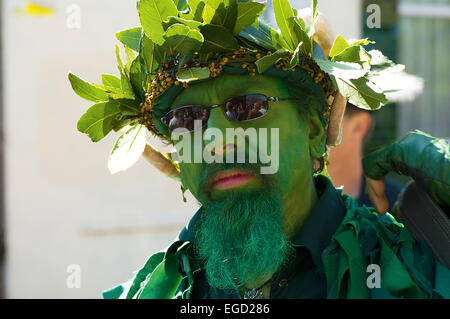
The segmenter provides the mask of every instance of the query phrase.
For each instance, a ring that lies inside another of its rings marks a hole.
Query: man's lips
[[[241,186],[254,179],[255,177],[254,175],[246,171],[241,170],[237,169],[222,171],[215,175],[210,184],[211,187],[222,190],[230,189],[236,187]]]

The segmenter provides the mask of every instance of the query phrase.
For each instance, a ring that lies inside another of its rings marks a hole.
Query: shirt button
[[[279,287],[283,288],[288,286],[288,281],[287,279],[283,279],[279,281]]]

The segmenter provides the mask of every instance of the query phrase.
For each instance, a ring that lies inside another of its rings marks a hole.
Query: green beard
[[[219,289],[232,290],[241,288],[245,283],[258,281],[273,274],[288,260],[294,250],[283,231],[283,218],[279,200],[273,193],[273,189],[266,185],[259,190],[245,193],[231,192],[225,199],[218,201],[203,201],[203,208],[199,226],[196,236],[196,250],[200,257],[205,263],[206,276],[210,285]]]

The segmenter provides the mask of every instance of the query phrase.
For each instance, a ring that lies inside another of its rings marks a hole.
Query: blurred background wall
[[[91,82],[100,82],[100,73],[117,74],[115,55],[115,32],[139,25],[135,1],[85,0],[73,1],[35,1],[52,9],[53,15],[31,15],[24,12],[26,1],[3,1],[4,79],[5,178],[6,282],[6,298],[99,298],[102,290],[126,280],[144,263],[150,254],[167,246],[196,210],[196,202],[190,197],[187,204],[183,202],[179,185],[164,176],[143,160],[126,172],[112,176],[107,169],[107,160],[116,136],[111,136],[94,145],[86,135],[77,132],[76,125],[79,118],[91,104],[81,99],[73,93],[66,75],[70,71]],[[81,272],[81,287],[69,289],[66,283],[68,265],[78,265]],[[76,25],[76,12],[80,10],[80,28],[70,28]]]
[[[425,87],[424,92],[417,100],[412,103],[404,104],[399,107],[397,133],[402,134],[412,129],[421,129],[433,135],[450,138],[450,54],[450,0],[400,0],[397,8],[399,17],[398,30],[398,37],[399,59],[400,63],[406,64],[408,72],[418,75],[424,78]]]
[[[3,122],[4,186],[3,214],[6,250],[4,276],[4,291],[7,298],[99,298],[102,290],[130,278],[150,254],[167,246],[197,209],[196,201],[188,194],[188,203],[183,202],[179,185],[162,175],[142,159],[132,169],[111,176],[107,167],[107,159],[116,136],[109,136],[96,145],[76,130],[76,122],[90,105],[74,94],[67,79],[69,70],[90,82],[99,82],[101,73],[117,74],[114,50],[116,32],[137,26],[139,22],[134,0],[111,1],[107,0],[34,0],[44,9],[27,10],[27,1],[2,1],[3,87]],[[393,109],[379,132],[383,137],[378,141],[386,142],[415,127],[440,136],[450,137],[448,121],[449,109],[449,0],[399,1],[393,8],[391,1],[319,0],[319,9],[327,15],[335,32],[349,38],[359,38],[370,33],[378,36],[385,45],[395,47],[393,59],[408,66],[407,71],[426,78],[425,94],[417,100]],[[389,23],[375,30],[369,30],[366,25],[368,14],[366,10],[369,3],[378,3],[391,18]],[[81,288],[68,288],[69,265],[79,266]],[[309,1],[290,1],[295,8],[309,7]],[[411,4],[426,6],[427,11]]]

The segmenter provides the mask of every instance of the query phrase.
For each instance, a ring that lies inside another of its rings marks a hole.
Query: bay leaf
[[[216,25],[210,24],[206,24],[201,27],[201,32],[204,38],[203,44],[199,52],[202,53],[220,53],[234,50],[239,49],[239,45],[235,37],[231,33],[228,29],[223,26]]]
[[[237,16],[236,23],[234,27],[233,34],[237,35],[245,28],[253,24],[258,17],[263,13],[265,9],[265,5],[261,3],[255,2],[242,2],[244,3],[239,2],[237,5]]]
[[[137,28],[130,29],[122,31],[116,34],[116,38],[126,46],[133,50],[137,52],[139,52],[140,42],[142,33],[142,29],[141,27],[137,27]]]
[[[347,79],[347,80],[352,79],[357,79],[363,77],[366,73],[366,71],[362,69],[360,65],[355,63],[337,62],[321,59],[315,59],[315,61],[323,71],[336,77],[336,78]]]
[[[261,74],[280,60],[289,55],[289,51],[285,49],[280,49],[273,53],[273,54],[262,57],[262,58],[255,62],[256,65],[259,73]]]
[[[340,93],[350,102],[356,106],[364,109],[371,110],[376,110],[380,108],[388,102],[386,97],[382,91],[378,89],[375,89],[375,85],[364,78],[350,80],[336,79],[336,80]]]
[[[69,73],[68,77],[71,84],[72,88],[78,96],[89,101],[95,102],[108,101],[108,97],[106,93],[101,89],[97,88],[93,85],[79,78],[73,74]]]
[[[185,82],[193,81],[201,79],[206,79],[210,77],[210,73],[209,68],[205,67],[201,68],[202,67],[193,67],[195,68],[183,69],[179,70],[176,76],[178,80]]]
[[[277,24],[280,29],[282,35],[288,45],[288,49],[294,51],[298,43],[294,43],[294,31],[292,27],[292,23],[290,19],[294,18],[294,14],[291,6],[288,0],[273,0],[273,6],[276,20]]]
[[[86,134],[90,137],[93,142],[97,142],[104,138],[113,128],[113,124],[115,121],[115,117],[120,114],[118,103],[111,100],[107,102],[99,103],[95,104],[89,108],[85,114],[81,117],[77,124],[77,127],[79,131]]]
[[[173,1],[149,0],[140,0],[138,3],[138,9],[140,21],[145,33],[155,44],[160,45],[164,44],[164,39],[163,35],[164,33],[163,22],[170,16],[178,16],[178,11],[176,6]]]
[[[138,124],[130,128],[116,140],[108,161],[108,167],[111,173],[114,174],[127,169],[134,165],[142,154],[145,148],[146,144],[146,131],[144,126]]]
[[[104,86],[109,87],[118,88],[120,89],[121,87],[120,80],[117,76],[106,74],[102,74],[102,82]]]
[[[202,33],[183,24],[174,24],[167,29],[165,36],[167,42],[171,47],[173,51],[178,52],[186,56],[191,55],[198,51],[202,45],[204,40]]]
[[[329,55],[331,58],[340,53],[345,49],[350,46],[346,40],[340,35],[335,39],[335,40]]]

